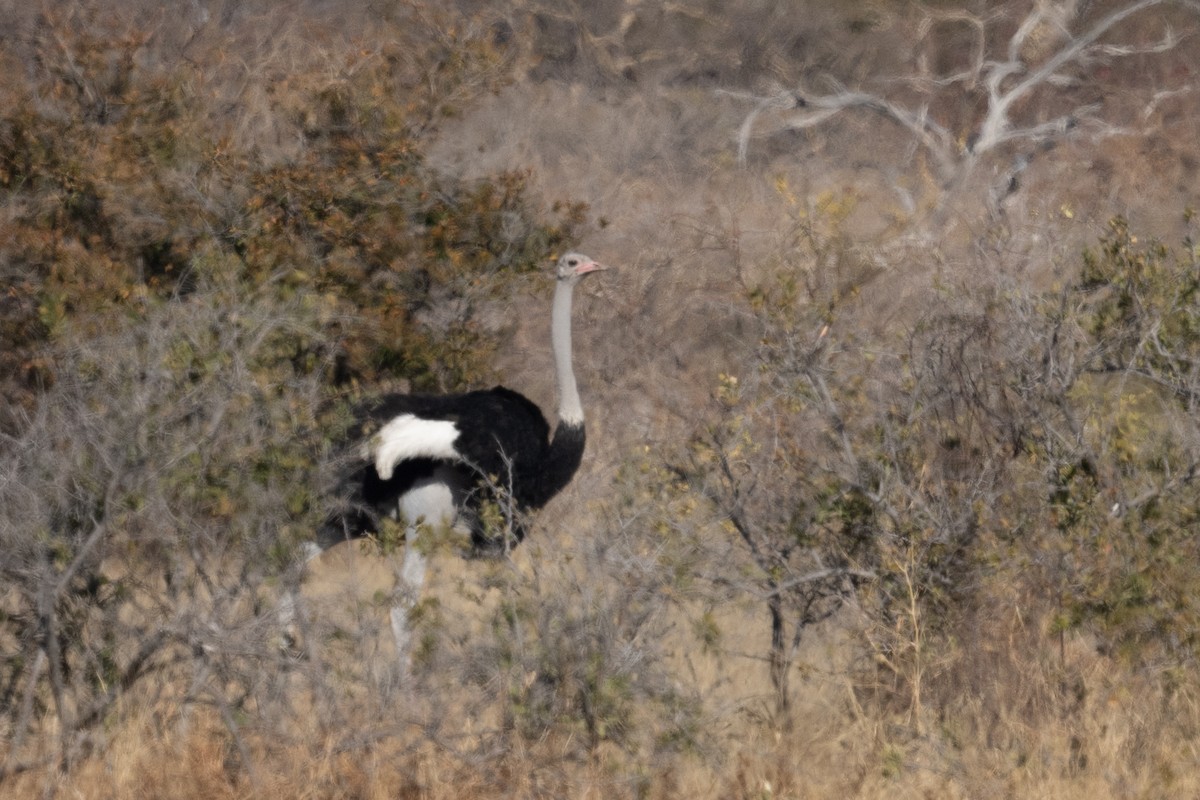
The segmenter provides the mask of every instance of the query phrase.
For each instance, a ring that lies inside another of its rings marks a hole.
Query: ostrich
[[[344,487],[350,511],[334,516],[321,534],[321,549],[374,528],[382,516],[398,517],[405,526],[405,554],[399,581],[401,600],[390,612],[398,653],[404,662],[409,648],[408,612],[415,603],[424,581],[425,559],[417,544],[421,526],[450,526],[469,533],[476,553],[494,553],[516,543],[487,536],[478,511],[482,500],[500,489],[518,513],[511,530],[518,543],[524,536],[521,513],[541,508],[568,484],[580,466],[585,445],[584,416],[572,365],[571,324],[573,289],[584,275],[608,268],[579,253],[567,253],[557,261],[551,332],[558,391],[557,426],[551,439],[549,424],[539,408],[524,396],[503,386],[455,395],[387,395],[364,407],[355,432],[360,443],[355,466]]]

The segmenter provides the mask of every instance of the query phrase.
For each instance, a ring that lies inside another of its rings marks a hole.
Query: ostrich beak
[[[580,264],[575,270],[575,274],[581,275],[597,271],[609,270],[611,268],[607,266],[594,261],[587,261]]]

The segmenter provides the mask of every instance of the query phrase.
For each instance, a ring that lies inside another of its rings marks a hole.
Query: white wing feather
[[[451,460],[461,460],[461,456],[453,446],[460,433],[453,423],[445,420],[431,420],[419,418],[411,414],[405,414],[392,419],[367,441],[363,449],[363,457],[374,462],[377,473],[382,480],[389,480],[392,476],[396,465],[405,460],[416,458],[431,458]]]

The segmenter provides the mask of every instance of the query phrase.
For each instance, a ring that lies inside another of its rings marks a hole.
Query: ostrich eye
[[[567,262],[569,266],[574,267],[578,265],[578,261],[575,259],[571,259]]]

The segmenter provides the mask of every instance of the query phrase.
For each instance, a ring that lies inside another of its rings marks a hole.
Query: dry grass
[[[589,413],[589,454],[577,482],[542,514],[532,540],[500,567],[439,552],[431,565],[425,624],[437,643],[414,688],[400,685],[391,656],[385,612],[394,566],[387,558],[350,544],[330,552],[313,568],[305,589],[318,655],[287,687],[288,697],[259,698],[233,717],[158,685],[126,695],[86,756],[64,773],[46,761],[0,783],[5,797],[406,798],[840,798],[1175,797],[1200,796],[1200,684],[1192,667],[1129,663],[1082,632],[1055,634],[1054,614],[1008,586],[927,652],[920,699],[866,647],[870,623],[852,607],[806,636],[794,666],[792,719],[778,719],[770,709],[766,621],[753,599],[672,597],[650,632],[661,680],[700,700],[697,741],[671,748],[659,743],[667,727],[648,704],[632,711],[643,737],[587,749],[562,708],[541,739],[512,733],[514,667],[480,655],[503,603],[520,600],[566,612],[581,604],[620,611],[621,572],[610,563],[598,572],[586,543],[614,531],[610,498],[619,468],[642,448],[670,446],[703,414],[719,372],[736,371],[748,331],[744,290],[780,268],[810,261],[789,231],[825,197],[853,198],[854,210],[838,223],[859,248],[840,263],[852,276],[871,266],[850,323],[878,330],[944,297],[945,286],[994,286],[1001,278],[1050,285],[1105,218],[1122,212],[1166,234],[1176,222],[1162,210],[1195,200],[1197,113],[1186,96],[1156,109],[1152,136],[1061,148],[1061,158],[1038,160],[1023,195],[997,220],[965,211],[951,235],[932,243],[919,235],[907,199],[928,203],[929,177],[891,133],[855,122],[822,134],[766,133],[760,160],[737,167],[735,133],[744,108],[712,88],[805,76],[824,49],[796,44],[836,28],[837,13],[823,10],[809,27],[788,19],[736,68],[707,71],[741,35],[731,16],[696,34],[704,14],[656,21],[673,36],[698,42],[687,66],[644,44],[647,9],[607,2],[573,35],[582,55],[564,56],[542,38],[562,28],[537,4],[515,4],[501,16],[525,39],[510,57],[514,83],[430,123],[429,163],[464,178],[528,168],[544,201],[587,200],[597,223],[580,248],[622,269],[578,300],[577,363]],[[345,2],[280,16],[270,4],[212,4],[212,13],[243,15],[230,39],[205,26],[188,45],[198,94],[243,148],[277,161],[295,154],[309,90],[349,80],[363,62],[403,57]],[[514,311],[496,370],[546,408],[553,397],[540,289]],[[820,63],[844,63],[907,35],[902,23],[864,3],[874,37]],[[718,647],[704,647],[695,625],[707,612],[721,635]],[[747,3],[767,23],[779,4]],[[53,719],[38,726],[53,757]],[[981,265],[998,265],[1005,275],[978,275]]]
[[[22,775],[6,783],[7,797],[27,797],[59,793],[79,798],[203,796],[217,798],[289,797],[442,798],[531,797],[595,798],[620,796],[745,798],[898,797],[976,798],[1026,796],[1073,799],[1097,796],[1190,796],[1200,789],[1194,772],[1195,744],[1189,734],[1198,720],[1193,694],[1166,695],[1155,683],[1116,672],[1083,641],[1068,643],[1066,665],[1050,663],[1060,654],[1046,654],[1044,663],[1007,664],[990,684],[978,678],[940,708],[935,731],[915,738],[902,718],[854,706],[849,685],[833,680],[809,683],[801,691],[795,729],[780,732],[743,713],[728,733],[727,750],[717,762],[688,759],[659,765],[648,774],[620,773],[601,754],[593,764],[559,760],[566,743],[549,739],[481,761],[455,755],[455,747],[419,735],[393,735],[346,750],[343,734],[327,735],[301,722],[287,736],[246,734],[243,741],[254,767],[248,770],[219,720],[198,708],[183,725],[161,726],[162,709],[130,707],[120,728],[110,734],[103,755],[87,760],[66,776],[41,772]],[[455,725],[453,709],[441,709],[447,729]],[[1069,668],[1078,684],[1062,686],[1062,673]],[[360,712],[366,721],[376,712],[365,706]],[[1033,692],[1042,706],[1029,706]]]
[[[856,639],[852,616],[813,636],[799,658],[793,723],[782,725],[769,712],[770,688],[762,662],[735,653],[760,649],[763,630],[735,606],[719,622],[732,627],[720,653],[707,653],[679,631],[687,625],[686,615],[676,618],[668,658],[676,678],[701,688],[711,735],[703,752],[657,756],[647,761],[607,745],[581,761],[571,734],[561,731],[535,741],[509,737],[505,750],[475,747],[496,722],[497,707],[465,690],[459,695],[427,675],[423,698],[353,679],[359,689],[338,697],[336,718],[301,691],[289,722],[267,726],[248,718],[235,735],[214,710],[131,694],[115,715],[121,723],[103,733],[92,755],[65,774],[39,768],[6,780],[6,796],[132,797],[301,798],[651,797],[778,798],[1002,797],[1189,796],[1200,790],[1194,770],[1200,709],[1194,685],[1165,686],[1159,675],[1133,673],[1114,660],[1097,654],[1094,641],[1072,634],[1060,644],[1017,607],[1003,607],[931,668],[924,708],[898,707],[887,673],[877,672],[878,694],[859,666],[844,662]],[[345,596],[326,583],[320,596],[327,609],[361,607],[366,575],[387,567],[365,555],[346,574],[355,576]],[[455,602],[447,588],[477,578],[446,561],[431,582],[448,606]],[[461,599],[441,613],[479,611],[479,605]],[[381,664],[391,655],[359,651],[358,657]],[[924,719],[922,735],[913,724],[914,713]],[[486,635],[471,623],[472,635]]]

